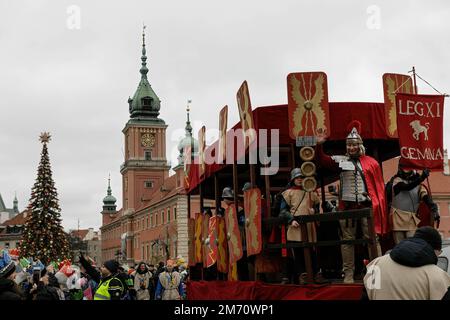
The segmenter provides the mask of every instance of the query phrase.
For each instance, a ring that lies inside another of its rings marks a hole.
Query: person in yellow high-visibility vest
[[[86,270],[86,271],[98,284],[94,296],[94,300],[120,300],[123,295],[125,291],[125,287],[123,283],[117,276],[118,275],[119,263],[115,260],[109,260],[103,263],[100,273],[87,262],[83,256],[80,256],[80,262]]]

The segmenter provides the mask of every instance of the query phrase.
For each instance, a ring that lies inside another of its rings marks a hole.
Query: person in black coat
[[[15,263],[11,261],[10,263],[9,263],[0,270],[0,300],[24,300],[24,296],[21,290],[14,280],[16,275],[16,270]]]

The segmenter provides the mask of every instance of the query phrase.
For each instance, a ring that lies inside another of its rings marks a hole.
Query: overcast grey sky
[[[16,190],[21,210],[27,205],[40,158],[41,145],[38,140],[39,132],[50,131],[53,137],[49,149],[54,178],[59,194],[64,228],[76,228],[79,217],[81,228],[100,227],[102,200],[106,193],[108,173],[111,173],[113,192],[121,208],[121,178],[119,167],[123,160],[123,135],[121,131],[129,117],[127,99],[134,94],[139,80],[142,22],[147,25],[147,50],[150,83],[162,102],[160,117],[169,124],[167,154],[176,165],[176,144],[184,132],[186,99],[192,99],[192,116],[195,134],[203,123],[208,128],[218,128],[218,112],[225,104],[229,105],[229,126],[238,120],[235,93],[244,79],[248,81],[253,106],[287,103],[286,80],[287,73],[302,71],[323,71],[328,74],[329,101],[383,101],[382,74],[387,72],[406,73],[415,65],[418,73],[441,91],[450,92],[450,1],[250,1],[236,0],[218,1],[204,0],[136,1],[82,1],[0,0],[0,192],[8,207],[12,207],[12,201]],[[444,142],[448,149],[450,142],[450,126],[446,124]],[[419,92],[434,93],[419,80]],[[448,98],[444,122],[449,120]],[[77,8],[80,14],[79,30],[76,24]]]

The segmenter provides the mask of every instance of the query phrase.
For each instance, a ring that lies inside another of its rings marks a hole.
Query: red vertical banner
[[[200,213],[196,213],[195,218],[195,225],[194,242],[195,252],[195,263],[201,263],[203,262],[202,253],[202,233],[203,219],[203,215]]]
[[[226,153],[227,128],[228,108],[227,104],[226,106],[224,106],[220,112],[219,117],[219,146],[218,159],[217,164],[221,164],[225,162],[227,151]]]
[[[404,93],[413,94],[413,83],[411,77],[407,75],[398,74],[390,73],[386,73],[382,76],[384,96],[386,129],[387,135],[392,138],[398,138],[397,127],[397,123],[396,102],[395,93]]]
[[[251,102],[249,92],[248,85],[246,81],[244,81],[239,89],[237,93],[237,101],[242,131],[243,129],[243,137],[245,146],[245,150],[256,141],[256,133],[255,129]],[[240,148],[237,149],[240,150]]]
[[[217,226],[218,230],[217,241],[218,250],[217,253],[217,269],[219,272],[226,273],[228,272],[228,249],[226,231],[226,225],[224,217],[221,217],[217,216]]]
[[[257,188],[252,188],[244,192],[244,210],[246,219],[245,224],[245,228],[247,251],[247,256],[259,254],[262,248],[261,223],[262,210],[261,199],[261,191]]]
[[[327,77],[325,73],[321,72],[305,72],[303,73],[292,73],[287,76],[288,102],[288,115],[289,131],[290,137],[297,140],[297,146],[315,145],[315,137],[321,135],[328,138],[330,132],[329,111],[327,81]]]
[[[399,93],[401,94],[396,94],[397,118],[397,124],[400,146],[400,150],[401,156],[400,163],[407,168],[414,169],[422,169],[427,168],[431,170],[438,171],[443,170],[444,153],[443,150],[443,115],[444,95],[416,95]]]
[[[183,162],[184,167],[183,168],[185,185],[185,189],[189,189],[190,184],[190,180],[189,176],[191,168],[193,164],[192,157],[192,151],[191,146],[184,146],[183,159],[184,164]]]
[[[209,220],[209,228],[208,237],[205,244],[206,244],[208,251],[206,267],[210,267],[216,263],[217,257],[217,233],[218,229],[217,220],[217,216],[212,216]]]
[[[237,216],[237,212],[234,204],[228,207],[225,211],[225,219],[227,236],[229,256],[229,263],[230,265],[242,258],[243,254],[242,242],[239,229]]]
[[[201,236],[202,244],[202,255],[203,259],[202,263],[205,268],[207,267],[209,252],[209,247],[207,243],[207,240],[209,236],[209,223],[210,215],[206,214],[204,214],[202,224],[202,238]]]
[[[198,153],[198,157],[199,163],[198,161],[199,169],[199,176],[200,178],[204,176],[206,167],[205,164],[205,151],[206,147],[205,134],[206,129],[205,126],[202,126],[198,133],[199,148]]]
[[[195,259],[195,219],[189,217],[188,222],[188,265],[191,266],[195,266],[196,262]]]

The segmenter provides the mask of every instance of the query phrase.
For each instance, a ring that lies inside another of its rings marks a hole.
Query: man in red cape
[[[325,140],[321,137],[318,138],[318,145],[316,149],[316,159],[318,164],[332,171],[341,173],[340,174],[339,210],[349,210],[372,207],[375,232],[380,235],[389,233],[389,227],[387,209],[384,188],[384,182],[381,168],[378,162],[372,157],[365,155],[365,150],[361,136],[359,135],[360,127],[360,123],[354,120],[350,125],[351,131],[346,139],[346,144],[347,154],[344,156],[329,156],[324,153],[321,145]],[[354,283],[354,245],[344,244],[340,246],[343,260],[344,283]],[[356,221],[350,219],[340,220],[343,241],[344,240],[354,240],[356,232]],[[367,219],[361,219],[361,224],[364,238],[369,239]],[[377,240],[378,255],[381,255],[381,249]],[[355,127],[359,126],[359,130]]]

